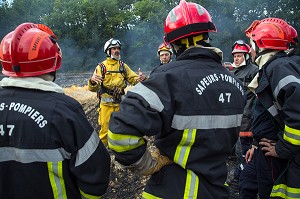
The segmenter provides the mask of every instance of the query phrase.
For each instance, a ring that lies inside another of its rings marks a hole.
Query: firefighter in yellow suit
[[[110,118],[112,112],[119,111],[119,106],[121,101],[122,95],[125,95],[124,89],[126,88],[127,84],[134,85],[146,78],[144,74],[139,71],[139,75],[132,71],[128,65],[120,60],[121,58],[120,52],[121,48],[121,43],[118,39],[111,38],[105,43],[104,47],[104,51],[107,55],[107,59],[98,64],[94,72],[92,77],[88,80],[88,89],[93,92],[97,92],[98,96],[100,100],[99,115],[98,122],[101,127],[100,131],[99,136],[103,144],[107,146],[107,139],[108,125]]]

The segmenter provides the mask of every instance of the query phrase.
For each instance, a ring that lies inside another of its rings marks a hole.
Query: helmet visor
[[[237,40],[232,46],[232,51],[234,49],[236,45],[243,46],[245,46],[248,50],[249,52],[250,49],[248,45],[242,40]]]
[[[160,44],[158,49],[160,50],[165,49],[171,49],[171,45],[166,43],[161,43],[163,44]]]
[[[111,45],[117,45],[121,46],[121,42],[118,40],[117,39],[113,39],[111,42]]]

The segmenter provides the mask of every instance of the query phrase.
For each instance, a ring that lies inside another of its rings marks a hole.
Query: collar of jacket
[[[260,70],[261,69],[264,67],[267,67],[270,63],[271,62],[275,59],[281,57],[287,56],[285,52],[276,50],[272,51],[260,56],[255,60],[256,64],[258,64]],[[258,86],[258,81],[259,73],[257,73],[255,77],[253,79],[248,86],[249,89],[254,93],[256,93],[256,89]]]
[[[272,61],[275,55],[279,52],[281,51],[275,50],[274,50],[259,56],[255,61],[255,62],[259,67],[260,70],[264,65],[266,65],[271,61]]]
[[[55,83],[50,81],[47,81],[41,78],[37,77],[21,77],[23,78],[17,77],[8,77],[10,78],[4,77],[0,82],[0,86],[3,87],[17,87],[29,89],[35,89],[44,91],[48,91],[60,93],[64,93],[64,90],[59,86]]]
[[[106,60],[107,64],[112,65],[113,65],[119,62],[119,60],[113,59],[109,57],[108,56]]]
[[[234,73],[238,71],[242,70],[251,64],[250,60],[248,59],[249,60],[244,60],[244,62],[239,66],[235,68]],[[234,63],[233,64],[234,66]]]
[[[221,64],[223,52],[219,49],[214,47],[210,47],[194,46],[195,47],[191,47],[186,50],[181,54],[178,56],[176,60],[180,60],[195,59],[203,58],[205,59],[209,58],[213,59]]]
[[[264,66],[268,66],[272,61],[278,58],[285,57],[289,56],[283,51],[278,51],[280,52],[276,51],[278,52],[272,56],[263,66],[264,68]]]

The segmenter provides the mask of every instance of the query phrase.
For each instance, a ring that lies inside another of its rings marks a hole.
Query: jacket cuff
[[[88,83],[88,90],[94,92],[96,92],[98,88],[98,84],[96,83],[97,84],[92,84],[91,80],[89,78]]]
[[[291,152],[286,145],[285,140],[282,140],[284,139],[280,137],[278,141],[275,146],[275,150],[277,154],[280,157],[278,158],[285,159],[292,159],[294,156]]]
[[[255,139],[253,139],[252,146],[253,147],[256,149],[259,147],[259,142]]]

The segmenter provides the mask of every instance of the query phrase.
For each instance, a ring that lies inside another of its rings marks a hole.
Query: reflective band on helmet
[[[206,22],[208,23],[197,23],[184,26],[169,33],[165,35],[165,41],[169,43],[173,42],[175,39],[179,39],[193,34],[193,35],[202,33],[207,32],[211,32],[216,31],[215,25],[211,22]]]

